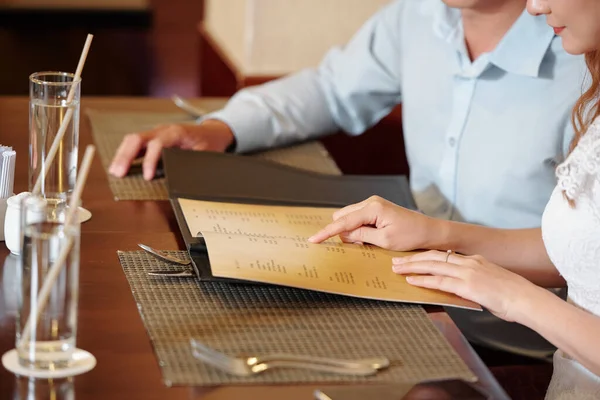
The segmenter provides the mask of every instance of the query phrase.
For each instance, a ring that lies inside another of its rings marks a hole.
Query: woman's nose
[[[548,0],[528,0],[527,3],[527,9],[530,14],[535,15],[548,14],[550,13],[550,9],[548,5]]]

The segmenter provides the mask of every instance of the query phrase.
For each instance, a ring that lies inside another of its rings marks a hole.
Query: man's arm
[[[235,95],[223,110],[208,115],[204,118],[224,121],[232,130],[236,138],[236,151],[243,152],[283,145],[321,136],[339,129],[352,133],[359,134],[388,114],[393,107],[400,102],[399,24],[403,6],[403,1],[397,1],[387,6],[368,20],[365,24],[344,48],[331,50],[318,68],[306,70],[266,84],[242,90]]]
[[[201,151],[220,151],[231,150],[231,144],[235,145],[234,151],[243,152],[284,145],[317,137],[341,129],[357,135],[386,115],[400,100],[400,53],[399,28],[405,1],[399,0],[392,3],[373,16],[359,31],[344,49],[332,49],[319,68],[306,70],[272,82],[243,90],[234,96],[223,110],[207,115],[195,125],[183,124],[165,125],[149,131],[129,134],[123,140],[109,168],[110,173],[118,177],[125,176],[133,160],[145,152],[143,168],[145,179],[152,179],[163,147],[173,147]]]

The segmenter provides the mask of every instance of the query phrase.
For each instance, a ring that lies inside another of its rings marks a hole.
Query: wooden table
[[[310,399],[316,386],[264,386],[207,388],[193,387],[165,387],[162,382],[160,370],[125,276],[117,258],[116,250],[135,250],[138,242],[151,243],[159,249],[183,249],[174,217],[168,202],[143,201],[114,202],[100,160],[96,156],[83,197],[83,203],[94,215],[82,228],[78,346],[95,354],[98,365],[90,372],[70,380],[28,382],[0,368],[0,399],[28,398],[71,398],[68,393],[74,393],[77,399],[182,399],[199,398],[212,400],[242,398],[281,399]],[[16,193],[27,189],[28,99],[23,97],[0,97],[0,137],[3,144],[12,145],[17,151]],[[428,314],[480,380],[478,384],[499,399],[506,398],[504,392],[447,315],[437,307]],[[176,110],[169,100],[133,98],[88,98],[83,101],[80,134],[80,149],[92,141],[89,123],[84,115],[84,108],[172,112]],[[14,347],[15,335],[14,310],[7,309],[4,296],[0,296],[0,355]],[[198,104],[208,109],[222,105],[223,99],[198,100]],[[0,243],[0,261],[8,255],[6,247]],[[4,275],[0,273],[0,288],[4,287]],[[32,390],[36,391],[36,397],[26,397]]]

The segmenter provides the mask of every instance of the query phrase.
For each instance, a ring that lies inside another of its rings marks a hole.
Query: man
[[[398,0],[390,4],[370,19],[344,49],[332,49],[318,69],[307,70],[261,86],[241,91],[220,111],[208,116],[196,126],[169,126],[126,137],[112,163],[110,173],[123,177],[134,157],[145,147],[144,178],[151,179],[162,147],[177,146],[188,149],[243,152],[282,145],[319,136],[338,130],[359,134],[382,118],[398,103],[402,103],[405,144],[411,172],[411,190],[420,209],[430,216],[504,228],[539,227],[543,209],[555,184],[554,169],[566,153],[572,134],[569,118],[572,106],[580,93],[585,70],[583,58],[565,54],[560,42],[543,18],[531,16],[524,11],[526,0]],[[448,310],[470,341],[495,348],[538,357],[550,356],[554,349],[544,340],[526,328],[501,322],[490,314]]]

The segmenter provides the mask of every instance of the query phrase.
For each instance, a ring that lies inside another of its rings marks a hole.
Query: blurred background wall
[[[50,0],[0,0],[0,94],[26,94],[28,74],[42,70],[74,70],[87,32],[96,34],[84,73],[84,95],[135,95],[168,96],[175,93],[185,96],[212,95],[229,95],[242,86],[263,81],[308,67],[315,66],[331,46],[344,44],[365,20],[389,0]]]
[[[197,26],[202,17],[202,1],[168,0],[0,0],[0,95],[13,94],[26,94],[28,90],[28,76],[31,72],[43,70],[74,70],[87,33],[93,33],[95,37],[84,71],[82,91],[84,95],[166,95],[169,89],[185,88],[188,95],[198,94],[198,76],[199,38]]]

